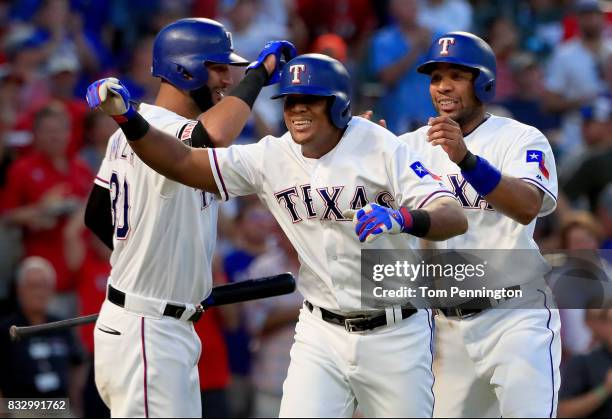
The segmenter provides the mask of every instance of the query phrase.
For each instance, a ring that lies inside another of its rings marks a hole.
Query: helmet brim
[[[465,68],[469,70],[473,70],[480,71],[483,67],[481,65],[460,60],[455,57],[449,57],[444,59],[439,59],[427,61],[423,63],[417,67],[417,72],[422,74],[431,75],[435,68],[437,64],[444,64],[442,63],[450,64]]]
[[[250,62],[237,54],[233,52],[229,54],[209,56],[204,62],[219,64],[225,64],[235,66],[246,66],[250,64]]]
[[[298,85],[285,88],[285,90],[276,95],[273,96],[269,99],[278,99],[290,95],[306,95],[310,96],[333,97],[338,96],[339,92],[331,91],[327,88],[322,88],[305,85]]]

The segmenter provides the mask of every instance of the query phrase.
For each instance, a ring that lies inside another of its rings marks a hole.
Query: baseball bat
[[[294,277],[290,272],[276,275],[213,287],[211,293],[207,299],[201,302],[202,307],[205,309],[212,307],[259,299],[292,293],[296,286]],[[24,337],[47,332],[95,322],[98,317],[98,313],[74,318],[32,326],[24,326],[20,327],[13,325],[10,328],[9,332],[12,341],[16,341]]]

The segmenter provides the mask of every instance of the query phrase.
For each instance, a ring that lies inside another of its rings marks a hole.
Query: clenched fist
[[[91,109],[99,108],[109,116],[120,116],[125,115],[134,110],[130,102],[130,94],[126,87],[116,78],[105,78],[90,84],[87,90],[86,99],[88,104]]]

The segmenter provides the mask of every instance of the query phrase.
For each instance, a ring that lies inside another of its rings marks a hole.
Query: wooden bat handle
[[[202,304],[205,309],[211,307],[276,296],[290,293],[295,290],[295,279],[291,273],[284,273],[278,275],[218,286],[213,288],[211,294]],[[31,335],[95,322],[99,314],[93,314],[86,316],[79,317],[33,326],[27,326],[19,327],[14,325],[10,327],[9,331],[11,340],[16,341],[23,337]]]
[[[23,337],[25,337],[33,334],[44,333],[45,331],[49,331],[91,323],[95,322],[99,314],[93,314],[90,315],[52,322],[34,326],[28,326],[18,327],[14,325],[10,327],[9,332],[12,340],[16,341]]]

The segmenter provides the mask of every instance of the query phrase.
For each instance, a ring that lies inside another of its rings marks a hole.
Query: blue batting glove
[[[381,206],[377,204],[369,204],[357,211],[349,210],[343,213],[344,217],[352,218],[355,225],[355,231],[361,242],[370,243],[385,233],[391,234],[408,233],[411,231],[413,221],[412,217],[407,208],[402,207],[398,210],[393,209]]]
[[[276,56],[276,66],[272,73],[269,76],[265,86],[271,85],[277,83],[280,79],[280,74],[285,64],[297,55],[297,51],[293,43],[286,40],[282,40],[278,41],[273,41],[267,42],[256,60],[249,65],[246,70],[247,72],[251,69],[257,68],[262,65],[268,55],[273,54]]]
[[[137,113],[130,101],[130,94],[126,87],[116,78],[105,78],[92,83],[87,89],[86,99],[88,104],[91,109],[98,108],[102,109],[107,115],[117,118],[127,120]]]

